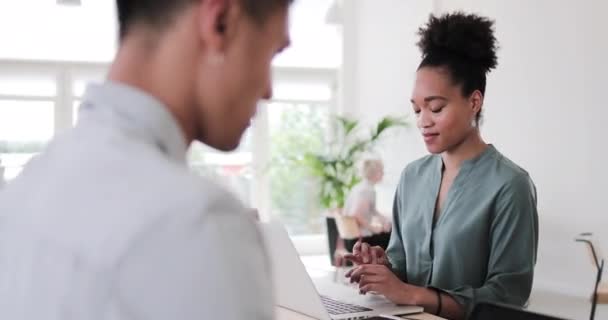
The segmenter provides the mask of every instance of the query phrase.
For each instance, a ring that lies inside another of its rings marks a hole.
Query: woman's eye
[[[431,110],[433,113],[439,113],[444,109],[443,105],[442,107],[434,108]]]

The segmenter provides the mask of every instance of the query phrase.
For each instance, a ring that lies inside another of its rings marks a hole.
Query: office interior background
[[[334,116],[339,115],[358,120],[364,131],[386,115],[409,117],[411,128],[394,130],[373,150],[373,155],[382,158],[385,164],[385,178],[378,187],[378,206],[381,212],[390,214],[393,196],[401,171],[407,163],[425,155],[426,151],[417,129],[409,101],[416,68],[420,60],[416,32],[431,14],[461,10],[483,14],[495,20],[497,36],[500,43],[498,68],[490,74],[484,107],[483,136],[503,153],[529,171],[538,189],[540,228],[540,241],[531,308],[567,317],[583,319],[596,275],[585,248],[573,240],[580,232],[592,232],[601,246],[608,247],[608,211],[604,197],[608,189],[608,173],[606,169],[608,126],[606,99],[608,43],[608,1],[591,0],[297,0],[292,9],[291,32],[293,45],[274,61],[274,98],[262,104],[238,151],[224,154],[196,143],[189,150],[188,161],[194,171],[213,177],[230,189],[264,218],[279,217],[285,222],[300,253],[305,256],[325,256],[328,250],[324,213],[317,198],[317,182],[306,169],[292,160],[304,151],[322,152],[335,133]],[[86,82],[101,82],[118,45],[114,1],[86,0],[0,0],[0,164],[5,184],[15,178],[30,158],[42,150],[51,138],[74,125]],[[596,318],[608,317],[608,310],[600,310]]]

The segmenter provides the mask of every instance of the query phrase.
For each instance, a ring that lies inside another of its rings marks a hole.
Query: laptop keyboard
[[[332,299],[326,296],[321,296],[321,299],[329,314],[332,315],[338,315],[352,313],[370,311],[372,311],[372,309],[367,308],[342,302]]]

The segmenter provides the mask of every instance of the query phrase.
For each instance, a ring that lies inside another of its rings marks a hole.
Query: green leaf
[[[388,129],[394,127],[408,127],[409,123],[407,122],[406,117],[394,117],[388,116],[381,119],[377,124],[375,128],[372,133],[372,141],[376,141],[382,134],[384,132]]]
[[[349,118],[337,116],[336,119],[341,126],[344,132],[344,136],[346,137],[347,136],[357,127],[359,122],[355,120],[347,119]]]
[[[349,159],[356,160],[351,158],[355,158],[357,154],[362,152],[366,150],[371,142],[370,140],[358,140],[354,145],[350,147],[347,153],[347,156]]]
[[[325,165],[324,161],[322,157],[311,153],[305,153],[301,161],[302,164],[308,168],[313,175],[319,177],[323,177],[325,174]]]

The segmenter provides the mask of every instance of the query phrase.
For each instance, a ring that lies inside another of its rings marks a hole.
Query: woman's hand
[[[379,246],[371,246],[360,239],[353,247],[353,252],[349,254],[344,255],[344,258],[352,262],[356,265],[369,264],[377,264],[390,266],[388,259],[384,250]],[[350,272],[346,274],[349,276]]]
[[[350,275],[351,282],[358,282],[360,293],[365,294],[372,292],[384,295],[388,299],[394,303],[405,305],[415,305],[417,302],[417,295],[421,288],[416,287],[403,282],[385,265],[360,265],[351,270]]]
[[[439,298],[442,302],[441,316],[451,319],[464,319],[465,314],[464,307],[457,302],[452,296],[444,293],[437,294],[435,289],[420,287],[403,282],[394,274],[390,268],[384,265],[360,265],[351,270],[350,274],[351,282],[358,282],[360,293],[365,294],[372,292],[381,294],[393,303],[403,305],[414,305],[424,307],[425,311],[437,314],[438,310]]]

